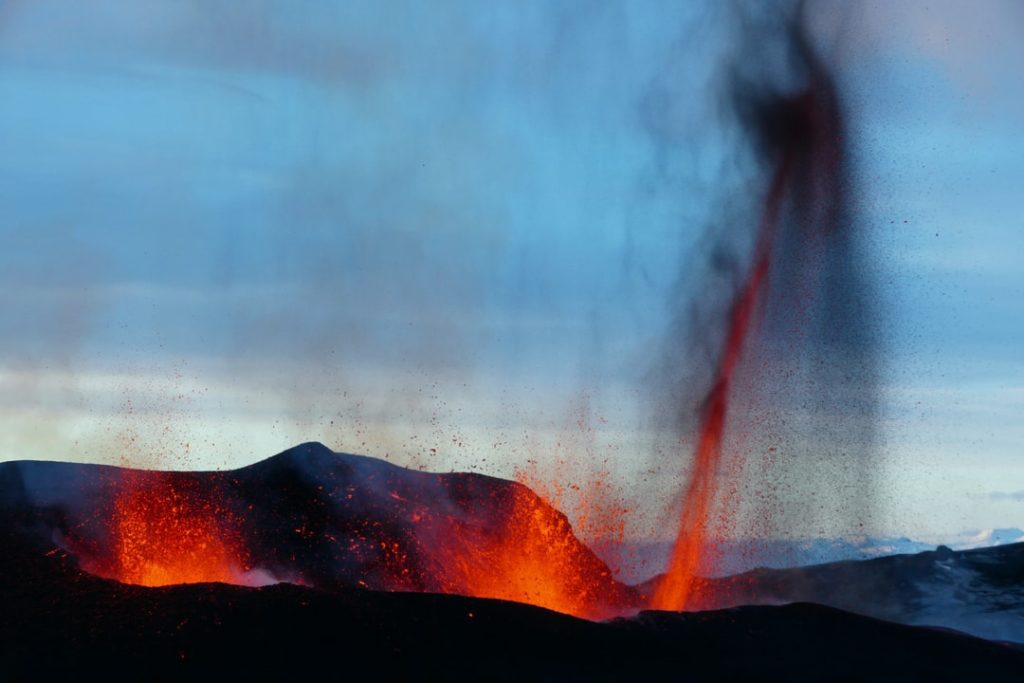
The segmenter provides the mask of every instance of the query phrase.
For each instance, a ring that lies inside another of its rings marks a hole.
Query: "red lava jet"
[[[716,379],[703,411],[689,482],[684,494],[682,515],[669,566],[652,598],[651,606],[657,609],[681,610],[686,608],[697,578],[697,572],[704,554],[712,509],[718,489],[722,442],[727,417],[729,393],[736,368],[752,322],[752,317],[769,273],[774,234],[787,177],[788,158],[778,169],[769,192],[750,272],[734,303]]]
[[[800,68],[806,71],[807,87],[796,93],[743,103],[740,114],[747,115],[770,171],[750,261],[727,314],[717,364],[701,410],[688,483],[682,495],[682,513],[668,569],[651,598],[650,607],[676,611],[714,603],[713,596],[702,595],[698,572],[712,569],[710,530],[728,526],[735,511],[735,501],[728,501],[724,492],[739,490],[742,471],[723,468],[723,443],[735,381],[746,347],[757,341],[758,325],[770,297],[777,297],[774,303],[792,309],[782,314],[799,317],[813,306],[814,286],[825,267],[818,250],[841,229],[843,193],[841,116],[833,85],[814,55],[798,26],[790,44]],[[786,261],[790,269],[799,272],[797,286],[782,299],[772,272],[777,260]],[[797,234],[784,244],[782,231],[792,225]],[[786,252],[789,244],[801,245],[795,254]]]

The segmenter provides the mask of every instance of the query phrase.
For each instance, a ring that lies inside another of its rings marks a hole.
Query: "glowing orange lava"
[[[448,542],[447,592],[527,603],[586,618],[603,618],[619,612],[624,598],[621,585],[615,582],[609,570],[574,534],[567,518],[525,486],[515,485],[507,516],[499,534],[488,539],[456,532]]]
[[[161,473],[143,473],[150,476],[131,476],[115,500],[108,530],[112,537],[112,556],[101,573],[125,583],[149,586],[205,582],[241,583],[240,578],[244,570],[242,545],[238,536],[231,531],[234,516],[218,504],[214,497],[201,491],[187,478]]]

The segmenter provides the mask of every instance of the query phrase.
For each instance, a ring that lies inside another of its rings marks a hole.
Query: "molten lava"
[[[585,618],[604,618],[620,612],[625,598],[608,569],[575,535],[566,517],[525,486],[516,485],[512,492],[506,516],[498,533],[490,537],[467,535],[456,531],[447,542],[446,552],[450,558],[445,591],[477,597],[493,598],[526,603]]]
[[[216,496],[199,488],[194,480],[168,473],[129,473],[115,500],[108,524],[111,538],[111,555],[96,573],[127,583],[149,586],[205,582],[241,583],[245,568],[243,545],[235,527],[235,516],[219,502]]]
[[[788,173],[788,162],[783,162],[777,170],[769,191],[758,233],[758,239],[749,273],[733,304],[723,349],[715,380],[704,407],[688,486],[684,495],[684,504],[678,533],[667,572],[652,597],[651,606],[656,609],[682,610],[686,608],[696,584],[697,571],[705,551],[712,506],[718,487],[717,476],[722,453],[721,449],[728,408],[728,398],[734,375],[752,320],[752,316],[764,289],[769,271],[775,231]]]
[[[638,592],[616,581],[607,565],[576,537],[567,517],[523,484],[478,475],[421,473],[356,456],[339,455],[319,444],[307,445],[233,473],[118,470],[114,477],[91,485],[91,507],[67,518],[67,546],[86,571],[125,583],[149,586],[204,582],[261,585],[281,578],[326,590],[357,588],[387,591],[430,591],[521,602],[587,618],[606,618],[640,606]]]

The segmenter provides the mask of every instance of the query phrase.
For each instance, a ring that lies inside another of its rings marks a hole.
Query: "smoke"
[[[721,212],[710,222],[697,265],[687,264],[675,292],[660,376],[661,411],[677,425],[681,461],[689,461],[688,482],[680,501],[682,526],[676,548],[677,559],[684,544],[701,557],[688,571],[714,571],[714,539],[741,536],[767,538],[805,533],[858,533],[871,526],[876,469],[877,333],[873,288],[864,259],[856,209],[856,170],[847,135],[848,102],[844,102],[837,48],[822,41],[821,23],[800,4],[776,3],[770,6],[737,4],[731,16],[735,51],[721,78],[723,140],[732,140]]]

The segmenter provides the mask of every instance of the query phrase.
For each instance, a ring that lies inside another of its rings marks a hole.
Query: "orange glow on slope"
[[[576,538],[566,517],[524,486],[515,485],[507,514],[500,533],[493,538],[476,537],[455,529],[446,549],[448,563],[446,591],[476,597],[493,598],[526,603],[585,618],[604,618],[620,612],[626,599],[605,565]]]
[[[379,557],[355,583],[375,590],[424,590],[525,603],[585,618],[608,618],[636,608],[640,602],[635,591],[615,581],[609,568],[576,537],[567,517],[523,484],[504,482],[487,501],[464,516],[433,516],[427,511],[413,510],[409,519],[420,527],[421,537],[388,534],[377,521],[370,524],[383,533],[363,539]],[[249,577],[250,554],[243,535],[243,520],[231,513],[230,496],[201,477],[182,473],[125,471],[118,479],[111,503],[100,517],[106,537],[98,542],[78,538],[76,552],[88,572],[129,584],[153,586],[208,582],[254,585]],[[394,490],[389,495],[398,505],[409,502]]]
[[[228,529],[235,518],[209,495],[190,486],[189,480],[166,475],[152,476],[131,476],[116,498],[109,522],[113,556],[102,574],[126,583],[150,586],[205,582],[241,583],[243,569],[241,541]]]
[[[652,609],[685,610],[696,596],[697,572],[704,557],[713,506],[718,491],[717,478],[731,385],[752,320],[754,310],[760,299],[769,272],[774,235],[787,174],[788,163],[783,162],[776,171],[768,196],[749,273],[734,302],[714,386],[708,396],[701,419],[699,435],[688,485],[685,491],[679,529],[667,572],[659,583],[651,601]]]

